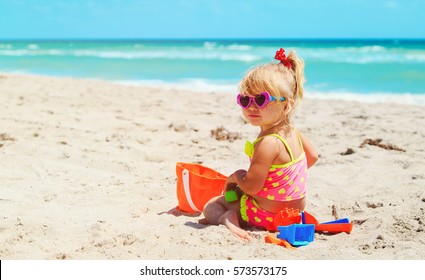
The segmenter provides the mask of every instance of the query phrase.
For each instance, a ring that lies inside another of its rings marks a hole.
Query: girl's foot
[[[226,212],[220,217],[219,222],[224,225],[233,233],[243,240],[247,242],[248,242],[254,239],[249,235],[249,233],[248,232],[244,230],[240,227],[237,215],[233,210],[230,210]]]

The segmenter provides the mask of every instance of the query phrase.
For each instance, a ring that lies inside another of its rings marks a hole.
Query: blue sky
[[[421,38],[425,38],[425,18],[423,14],[425,7],[425,1],[421,0],[253,0],[131,0],[125,1],[109,0],[0,0],[0,39],[52,39],[151,38]]]

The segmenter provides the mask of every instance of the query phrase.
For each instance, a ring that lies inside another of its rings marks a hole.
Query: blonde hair
[[[282,63],[270,63],[262,65],[259,65],[249,70],[239,84],[240,93],[250,96],[255,96],[262,92],[266,91],[271,95],[277,98],[283,97],[287,100],[284,102],[275,102],[282,107],[281,115],[277,123],[283,123],[286,125],[291,125],[291,120],[296,108],[300,106],[304,94],[303,85],[305,81],[304,74],[304,63],[302,59],[298,57],[292,49],[287,57],[291,67],[286,66]],[[294,99],[294,106],[290,106],[290,99]]]

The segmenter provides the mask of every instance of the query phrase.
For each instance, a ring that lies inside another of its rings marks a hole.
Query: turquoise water
[[[234,91],[239,80],[247,69],[257,64],[273,61],[274,52],[279,48],[294,49],[306,62],[306,89],[321,96],[332,95],[393,96],[402,94],[421,98],[425,96],[425,41],[417,40],[354,40],[350,41],[322,40],[305,40],[281,41],[275,40],[260,41],[250,40],[200,40],[174,41],[147,41],[129,40],[122,41],[0,41],[0,72],[13,73],[24,73],[85,78],[97,78],[135,84],[184,85],[201,90],[210,90],[216,88]]]

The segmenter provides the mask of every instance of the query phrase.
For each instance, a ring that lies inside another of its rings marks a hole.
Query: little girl
[[[225,191],[234,189],[241,193],[237,201],[227,202],[223,196],[219,196],[212,199],[206,204],[203,211],[206,221],[210,224],[217,225],[222,224],[242,239],[248,241],[253,238],[240,226],[254,226],[269,230],[273,228],[273,219],[278,212],[286,208],[295,208],[301,211],[306,207],[306,170],[317,162],[318,155],[309,140],[297,129],[293,126],[291,121],[293,113],[303,99],[304,63],[292,50],[286,58],[284,49],[280,48],[275,57],[280,63],[271,63],[258,66],[249,71],[239,84],[240,93],[237,97],[237,102],[242,108],[243,115],[251,124],[260,128],[259,135],[253,143],[246,142],[245,153],[249,156],[251,163],[248,170],[238,170],[229,176],[226,183]]]

